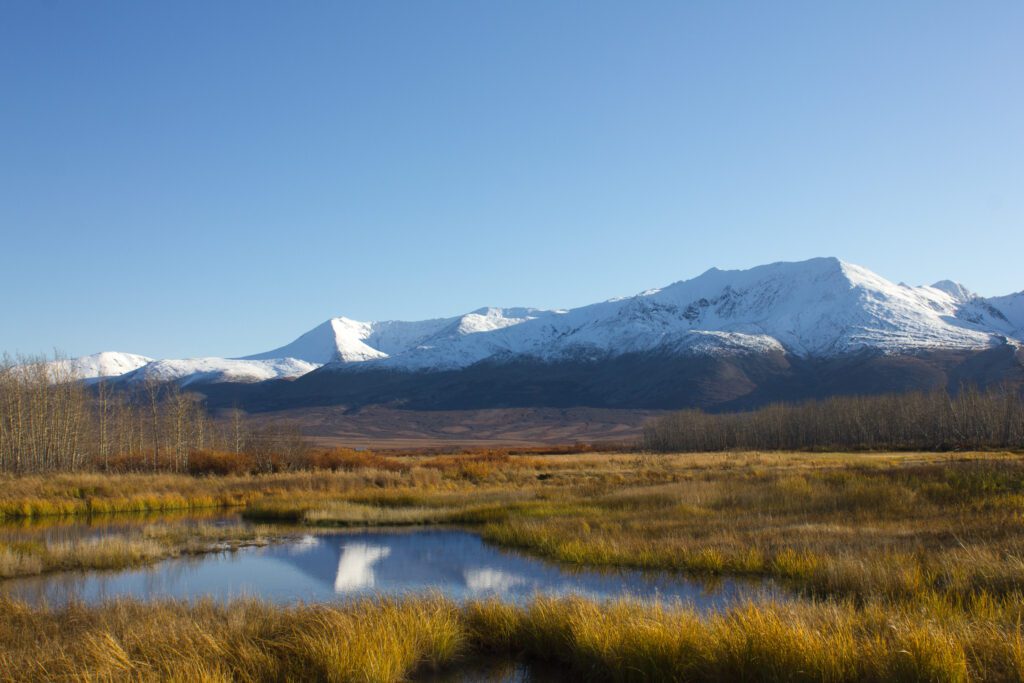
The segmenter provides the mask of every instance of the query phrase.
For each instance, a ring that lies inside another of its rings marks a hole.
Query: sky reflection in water
[[[73,598],[91,602],[125,595],[141,599],[212,597],[219,600],[250,595],[278,602],[346,600],[380,594],[396,596],[434,592],[459,600],[493,597],[523,603],[537,594],[556,596],[575,594],[597,599],[627,597],[689,602],[700,609],[713,610],[738,601],[763,597],[768,588],[724,579],[712,586],[680,576],[636,571],[603,571],[569,568],[485,544],[476,534],[459,530],[418,530],[348,532],[304,537],[296,541],[234,552],[171,560],[143,569],[112,573],[66,573],[0,582],[0,590],[24,599],[59,604]]]

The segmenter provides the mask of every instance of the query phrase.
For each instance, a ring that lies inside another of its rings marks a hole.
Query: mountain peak
[[[965,302],[975,298],[975,294],[961,283],[951,280],[945,279],[937,282],[931,285],[932,288],[937,289],[946,293],[952,297],[956,302]]]

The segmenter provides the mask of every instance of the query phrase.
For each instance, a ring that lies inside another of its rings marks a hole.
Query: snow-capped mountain
[[[776,353],[797,359],[830,358],[866,350],[892,355],[934,351],[975,351],[1024,344],[1024,292],[985,299],[952,280],[919,287],[893,283],[867,269],[830,257],[798,262],[775,263],[746,270],[709,270],[698,277],[653,290],[574,309],[484,308],[460,316],[413,322],[362,322],[343,317],[330,319],[281,348],[237,359],[210,358],[151,361],[137,356],[125,362],[123,374],[110,362],[100,372],[82,358],[83,376],[116,376],[130,382],[150,378],[194,384],[249,382],[299,377],[314,370],[343,372],[392,371],[450,371],[468,368],[482,362],[592,362],[632,354],[655,353],[680,358]]]
[[[274,379],[299,377],[319,367],[319,364],[311,363],[296,358],[279,358],[262,360],[230,359],[210,357],[202,358],[175,360],[158,360],[147,364],[122,377],[127,381],[134,382],[150,380],[163,381],[176,381],[182,386],[198,383],[227,382],[257,382]]]
[[[456,355],[460,351],[452,346],[471,335],[496,332],[553,313],[534,309],[516,308],[511,309],[485,308],[461,316],[412,322],[397,321],[361,322],[342,317],[329,320],[285,346],[268,352],[247,357],[252,360],[291,357],[321,365],[330,363],[349,364],[390,359],[404,359],[408,354],[427,349],[441,347]],[[441,358],[437,365],[449,365],[450,360]]]
[[[988,300],[976,296],[957,283],[943,282],[930,287],[912,287],[891,282],[866,269],[830,257],[797,263],[779,263],[738,271],[710,270],[695,278],[627,297],[569,310],[485,309],[457,318],[416,323],[358,323],[339,318],[327,323],[345,331],[332,337],[336,347],[331,369],[383,367],[407,370],[455,369],[482,361],[526,357],[545,360],[590,359],[655,350],[684,354],[742,353],[780,351],[800,357],[826,357],[867,348],[892,353],[938,349],[981,349],[1005,343],[1007,338],[1022,340],[1024,293]],[[398,326],[406,326],[397,340],[381,334]]]
[[[154,362],[153,358],[134,354],[118,352],[101,352],[81,357],[52,361],[51,365],[60,373],[68,373],[87,382],[91,382],[106,378],[121,376]]]

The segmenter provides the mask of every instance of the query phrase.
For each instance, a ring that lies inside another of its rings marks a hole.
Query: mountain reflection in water
[[[278,602],[348,600],[365,596],[437,593],[459,600],[493,597],[523,603],[538,594],[556,596],[575,594],[596,599],[632,598],[690,602],[699,609],[714,610],[735,602],[778,594],[763,585],[723,580],[711,586],[678,575],[630,570],[608,572],[562,566],[485,544],[477,535],[463,530],[436,530],[344,532],[305,536],[295,541],[239,551],[166,561],[145,569],[111,573],[65,573],[1,582],[0,591],[34,602],[44,600],[55,605],[74,598],[89,602],[126,595],[141,599],[254,596]]]
[[[373,564],[379,560],[388,557],[391,552],[390,547],[372,546],[361,543],[352,543],[344,546],[338,561],[334,584],[334,590],[338,593],[357,591],[361,589],[373,587],[375,583]]]

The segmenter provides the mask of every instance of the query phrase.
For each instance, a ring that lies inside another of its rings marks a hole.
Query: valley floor
[[[577,408],[508,408],[465,410],[404,410],[375,405],[354,412],[340,406],[310,407],[259,414],[262,423],[298,427],[307,438],[321,445],[375,448],[417,448],[467,446],[533,446],[545,444],[589,443],[635,443],[641,437],[645,423],[667,411],[631,409]]]
[[[156,520],[147,529],[148,552],[124,551],[124,567],[225,543],[265,542],[298,528],[451,523],[473,527],[488,541],[571,564],[660,569],[697,574],[771,577],[800,597],[782,604],[762,601],[709,616],[683,607],[543,599],[522,608],[492,602],[457,604],[438,598],[285,608],[257,602],[76,605],[52,610],[6,601],[0,604],[0,680],[76,679],[303,680],[398,680],[425,669],[453,667],[474,657],[515,655],[567,665],[588,678],[622,680],[1024,680],[1024,456],[1009,453],[899,454],[734,453],[666,455],[622,454],[368,457],[347,471],[228,477],[71,474],[0,479],[0,513],[19,538],[0,540],[0,576],[119,564],[116,547],[93,564],[91,544],[24,538],[52,515],[233,506],[263,526],[234,533],[229,527],[183,534]]]

